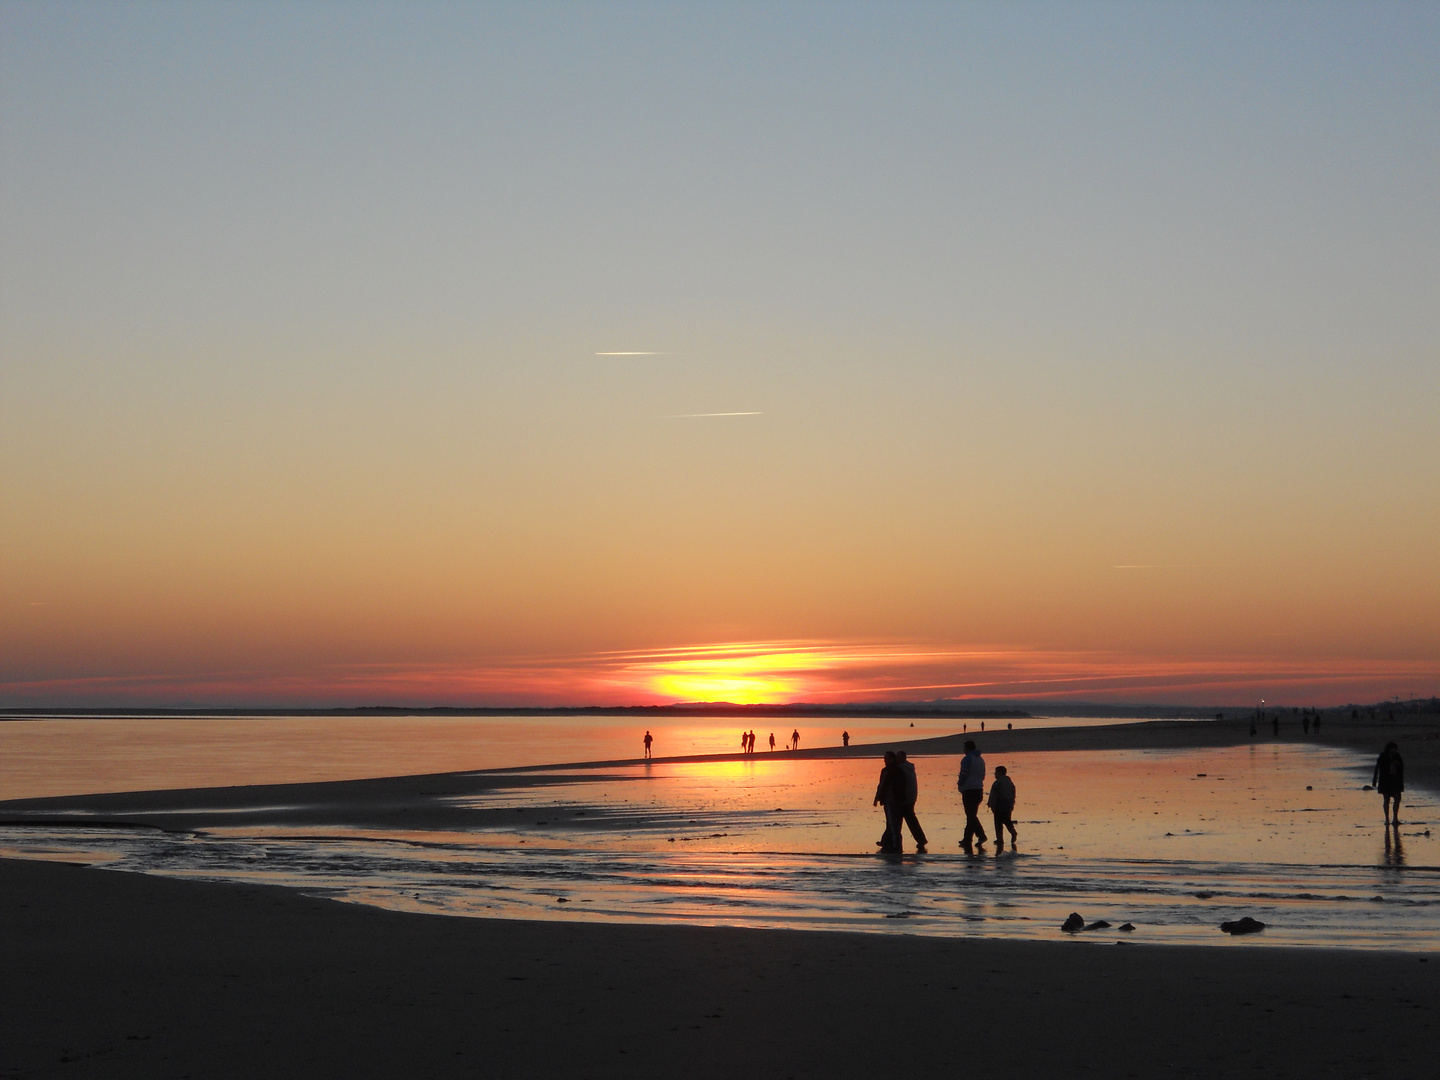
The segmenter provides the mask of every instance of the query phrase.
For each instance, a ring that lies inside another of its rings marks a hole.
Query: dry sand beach
[[[1425,954],[1355,950],[1117,945],[1089,940],[1011,941],[709,927],[533,922],[404,913],[318,899],[275,887],[175,880],[44,863],[0,861],[4,969],[0,1076],[285,1076],[872,1076],[898,1067],[918,1076],[953,1071],[1021,1076],[1209,1076],[1235,1070],[1282,1077],[1425,1076],[1433,1069],[1438,958]],[[985,734],[987,750],[1225,746],[1249,739],[1247,724],[1163,724]],[[388,822],[436,810],[437,776],[303,786],[319,818]],[[97,812],[144,807],[150,822],[186,829],[267,794],[247,788],[58,800]],[[1328,723],[1323,739],[1368,748],[1385,736],[1402,741],[1414,784],[1433,780],[1439,745],[1432,724]],[[873,755],[874,748],[804,750],[803,755]],[[950,752],[944,740],[913,743],[915,752]]]
[[[1439,961],[1411,955],[1314,950],[1123,947],[1076,942],[1026,943],[710,928],[547,924],[404,914],[304,897],[282,889],[174,881],[46,864],[1,862],[4,1077],[503,1076],[586,1077],[799,1077],[951,1074],[1028,1077],[1257,1075],[1304,1078],[1420,1077],[1433,1074]]]

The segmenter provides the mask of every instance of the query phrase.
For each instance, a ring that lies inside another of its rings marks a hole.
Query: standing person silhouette
[[[918,796],[918,782],[915,767],[908,759],[905,751],[897,751],[895,755],[897,765],[906,779],[905,798],[902,814],[903,820],[916,843],[917,854],[925,852],[927,843],[926,837],[915,813],[915,807]]]
[[[1396,743],[1392,741],[1386,744],[1385,748],[1377,760],[1372,780],[1372,784],[1381,795],[1384,815],[1387,825],[1392,823],[1391,800],[1394,800],[1393,823],[1398,827],[1401,799],[1404,788],[1404,764]]]
[[[962,760],[957,783],[966,816],[966,826],[960,846],[968,853],[973,853],[972,838],[978,837],[978,845],[983,848],[988,838],[978,817],[978,809],[983,799],[986,765],[973,740],[967,740],[964,744],[966,753]]]
[[[644,758],[651,758],[652,737],[651,733],[647,730],[644,737]]]
[[[774,733],[772,731],[769,735],[769,750],[773,753],[776,746],[776,741]]]
[[[847,748],[848,748],[850,737],[847,729],[846,731],[842,732],[842,745]]]
[[[800,735],[797,728],[792,732],[791,741],[791,750],[798,750]]]
[[[747,752],[753,754],[755,751],[755,734],[752,728],[748,733],[747,738],[748,739]]]
[[[901,853],[903,849],[903,809],[906,796],[906,777],[898,767],[895,752],[885,751],[883,766],[872,805],[883,805],[886,825],[885,831],[878,843],[882,853]]]
[[[742,730],[741,743],[742,754],[748,752],[748,738],[749,740],[748,732]]]

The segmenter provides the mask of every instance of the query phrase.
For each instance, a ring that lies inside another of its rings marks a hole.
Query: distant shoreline
[[[861,707],[817,704],[777,705],[707,704],[685,705],[540,707],[432,707],[372,706],[329,708],[72,708],[0,709],[0,721],[50,718],[239,717],[303,716],[307,717],[406,716],[424,717],[463,716],[523,717],[528,716],[702,716],[795,717],[854,717],[879,716],[900,718],[1013,719],[1033,719],[1032,713],[1017,709],[985,708],[962,709],[908,704]],[[1137,715],[1160,719],[1149,711]]]
[[[981,700],[969,703],[938,701],[898,701],[843,704],[825,703],[745,704],[722,702],[678,703],[657,705],[515,706],[430,706],[376,705],[329,707],[196,707],[176,706],[42,707],[0,706],[0,721],[66,718],[273,717],[358,717],[365,716],[462,717],[591,716],[644,717],[648,716],[786,718],[949,718],[961,721],[986,719],[1111,718],[1119,720],[1206,720],[1247,721],[1255,714],[1255,707],[1214,705],[1111,704],[1100,702],[996,701]],[[1308,709],[1330,721],[1347,717],[1353,710],[1371,717],[1395,712],[1403,719],[1440,714],[1440,697],[1364,704],[1355,703]],[[1269,706],[1266,718],[1278,712],[1284,719],[1297,711],[1299,706]]]
[[[729,717],[940,718],[961,720],[980,719],[1108,718],[1137,720],[1212,719],[1221,713],[1226,720],[1246,716],[1251,710],[1221,707],[1100,705],[1085,703],[1037,712],[1035,703],[1025,703],[1029,708],[964,707],[902,702],[861,705],[798,704],[780,705],[716,703],[620,706],[496,707],[438,706],[434,707],[372,706],[321,708],[255,708],[115,707],[93,708],[0,708],[0,721],[71,718],[270,717],[349,717],[372,716],[454,717],[599,716],[636,717],[665,716],[696,717]]]

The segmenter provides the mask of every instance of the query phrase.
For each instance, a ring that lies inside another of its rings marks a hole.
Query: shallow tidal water
[[[433,827],[411,831],[287,825],[279,809],[272,824],[185,832],[108,827],[13,827],[0,830],[0,852],[29,857],[83,859],[118,869],[191,877],[284,884],[315,894],[397,908],[496,917],[645,921],[1059,939],[1059,925],[1072,910],[1113,926],[1076,935],[1084,940],[1433,949],[1440,927],[1440,848],[1433,796],[1408,792],[1404,825],[1396,831],[1383,828],[1378,797],[1364,790],[1371,762],[1353,753],[1315,745],[1262,743],[1218,750],[1028,752],[988,758],[989,766],[1007,765],[1018,789],[1019,850],[966,856],[957,846],[963,828],[954,757],[916,757],[922,788],[917,810],[930,839],[928,853],[897,858],[875,854],[883,818],[871,805],[879,760],[765,760],[626,766],[496,775],[482,792],[456,801],[455,810],[486,810],[484,828]],[[1230,940],[1217,925],[1248,914],[1268,924],[1262,935]]]

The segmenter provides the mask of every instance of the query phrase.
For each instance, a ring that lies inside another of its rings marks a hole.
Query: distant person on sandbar
[[[847,729],[847,731],[842,732],[842,745],[847,748],[848,748],[850,738],[849,734]]]
[[[791,740],[791,750],[798,750],[800,739],[800,734],[796,728],[792,733]]]
[[[957,783],[966,816],[966,826],[960,846],[968,853],[973,853],[972,838],[978,837],[978,845],[983,848],[988,838],[978,817],[978,809],[984,797],[985,763],[974,742],[968,739],[964,744],[966,753],[962,760]]]
[[[918,782],[915,767],[908,759],[905,751],[897,751],[895,756],[897,764],[905,778],[905,798],[902,815],[904,823],[908,827],[915,842],[917,853],[925,853],[927,841],[924,831],[919,822],[915,812],[915,807],[918,796]]]
[[[882,853],[901,853],[903,849],[903,816],[906,793],[906,777],[899,767],[894,752],[885,751],[884,762],[872,805],[881,805],[884,809],[886,828],[878,844]]]
[[[776,747],[776,741],[774,733],[772,731],[769,735],[769,750],[773,753]]]
[[[1010,835],[1012,849],[1016,848],[1017,832],[1013,820],[1013,812],[1016,800],[1016,790],[1005,766],[997,766],[987,803],[992,812],[996,837],[996,852],[1004,851],[1004,830],[1008,828]]]
[[[753,754],[755,751],[755,741],[756,737],[753,729],[748,732],[747,740],[748,740],[747,752]]]
[[[748,732],[742,730],[741,743],[742,754],[748,752],[748,738],[749,740]]]
[[[1399,816],[1402,793],[1404,789],[1404,764],[1395,742],[1389,742],[1377,760],[1372,780],[1372,784],[1381,795],[1385,820],[1387,824],[1400,825]],[[1393,820],[1390,805],[1393,798],[1394,803]]]
[[[644,737],[644,758],[651,758],[652,738],[651,733],[647,730]]]

